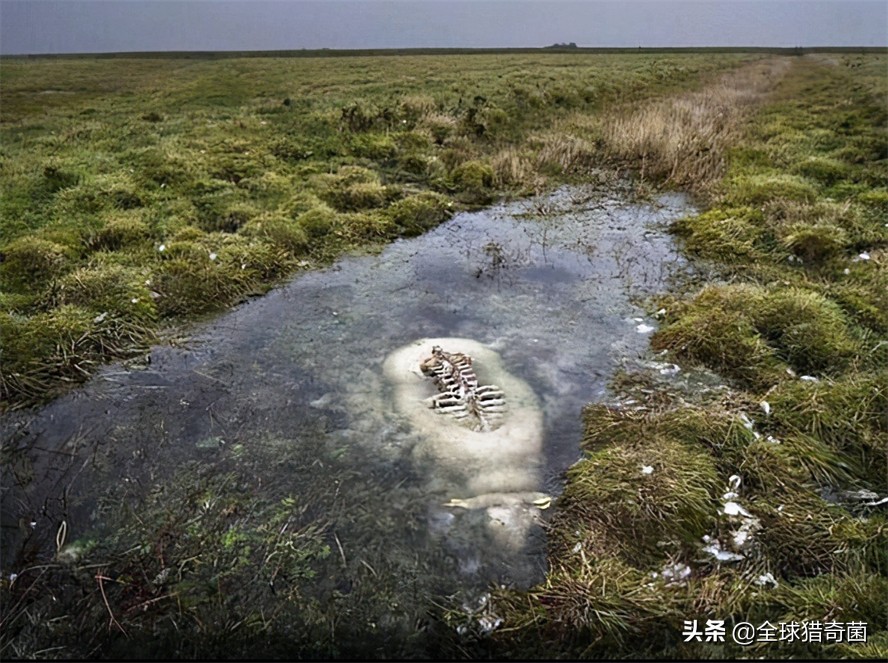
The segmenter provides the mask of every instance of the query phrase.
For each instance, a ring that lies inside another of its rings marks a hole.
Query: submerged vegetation
[[[231,448],[211,475],[189,465],[136,513],[112,513],[103,541],[58,541],[54,557],[3,583],[1,652],[26,658],[59,646],[60,655],[143,655],[214,656],[275,655],[288,656],[386,655],[386,638],[403,637],[384,616],[410,614],[422,623],[408,649],[412,654],[511,657],[885,657],[888,653],[888,522],[881,499],[888,484],[888,156],[885,56],[594,55],[544,54],[241,60],[56,60],[3,63],[0,280],[1,398],[13,408],[45,399],[107,359],[139,353],[164,325],[204,315],[265,289],[296,269],[322,264],[345,252],[425,232],[459,209],[589,176],[600,166],[636,171],[643,182],[691,189],[706,209],[671,228],[710,277],[651,303],[662,321],[651,345],[687,373],[712,371],[729,383],[721,388],[682,388],[661,376],[629,371],[613,381],[614,400],[586,407],[582,459],[570,469],[549,525],[548,576],[528,591],[499,588],[483,610],[495,628],[448,629],[420,609],[396,604],[398,578],[381,578],[374,568],[380,542],[358,542],[366,557],[347,555],[330,523],[369,518],[373,507],[339,501],[331,513],[318,512],[339,488],[319,484],[311,463],[337,464],[326,450],[290,445],[284,461],[271,448],[247,460]],[[730,639],[730,626],[739,622],[866,622],[868,644],[781,641],[740,646]],[[267,462],[289,462],[299,494],[278,486],[260,493],[248,484]],[[684,621],[726,620],[726,642],[684,641]],[[371,650],[347,639],[351,622],[379,635]],[[422,592],[423,568],[418,559],[402,573]],[[368,479],[343,465],[343,482]],[[417,522],[398,513],[385,527]],[[457,609],[444,617],[463,625],[467,615]],[[315,601],[318,590],[336,597],[332,604]]]

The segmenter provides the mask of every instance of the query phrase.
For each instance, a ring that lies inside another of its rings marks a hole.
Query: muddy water
[[[4,440],[2,574],[17,572],[24,566],[52,556],[62,520],[69,539],[101,533],[109,525],[108,494],[123,495],[132,503],[172,478],[176,469],[191,461],[210,468],[234,448],[245,463],[256,458],[254,490],[277,486],[299,496],[293,464],[309,440],[328,449],[337,462],[317,465],[316,478],[336,484],[336,499],[388,518],[357,520],[339,529],[335,540],[344,563],[365,550],[375,549],[373,578],[399,572],[406,557],[419,564],[429,592],[481,591],[490,580],[524,587],[541,579],[545,571],[544,543],[537,527],[523,531],[520,546],[504,547],[484,527],[489,514],[482,509],[449,509],[441,505],[459,495],[459,486],[443,480],[434,456],[413,453],[427,432],[417,432],[392,401],[395,394],[382,369],[390,353],[421,338],[456,337],[480,343],[495,352],[505,371],[528,386],[543,423],[538,455],[530,460],[535,492],[558,495],[563,471],[578,458],[582,405],[605,396],[607,380],[621,361],[644,354],[654,324],[637,304],[647,295],[665,290],[670,277],[685,266],[664,229],[665,223],[692,211],[680,194],[638,203],[625,191],[566,188],[544,197],[461,214],[422,237],[397,241],[377,256],[348,257],[323,270],[306,272],[266,296],[246,303],[195,331],[184,344],[154,347],[147,367],[108,366],[84,386],[36,412],[9,414],[1,421]],[[338,482],[348,473],[367,480]],[[292,462],[267,462],[269,453]]]

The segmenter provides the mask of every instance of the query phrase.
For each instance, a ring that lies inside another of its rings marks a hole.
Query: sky
[[[536,47],[569,42],[591,47],[746,46],[888,46],[888,0],[875,0],[0,0],[0,54],[98,53],[103,52],[337,49],[434,47]]]

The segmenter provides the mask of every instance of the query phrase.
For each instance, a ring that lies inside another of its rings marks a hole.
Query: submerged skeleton
[[[447,353],[439,346],[433,346],[432,355],[423,361],[420,367],[424,375],[430,376],[441,393],[428,399],[429,406],[439,412],[451,415],[462,422],[467,423],[474,431],[489,431],[497,428],[506,409],[504,392],[496,385],[479,385],[477,377],[472,366],[472,357],[462,353]]]

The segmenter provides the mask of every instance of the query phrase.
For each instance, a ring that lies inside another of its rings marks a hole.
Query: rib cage
[[[448,414],[469,425],[476,431],[489,431],[497,428],[506,409],[505,396],[501,389],[494,385],[479,385],[477,377],[472,366],[472,357],[462,353],[447,353],[439,346],[433,346],[432,355],[421,363],[421,369],[424,374],[432,378],[440,393],[428,400],[430,407],[443,414]]]

